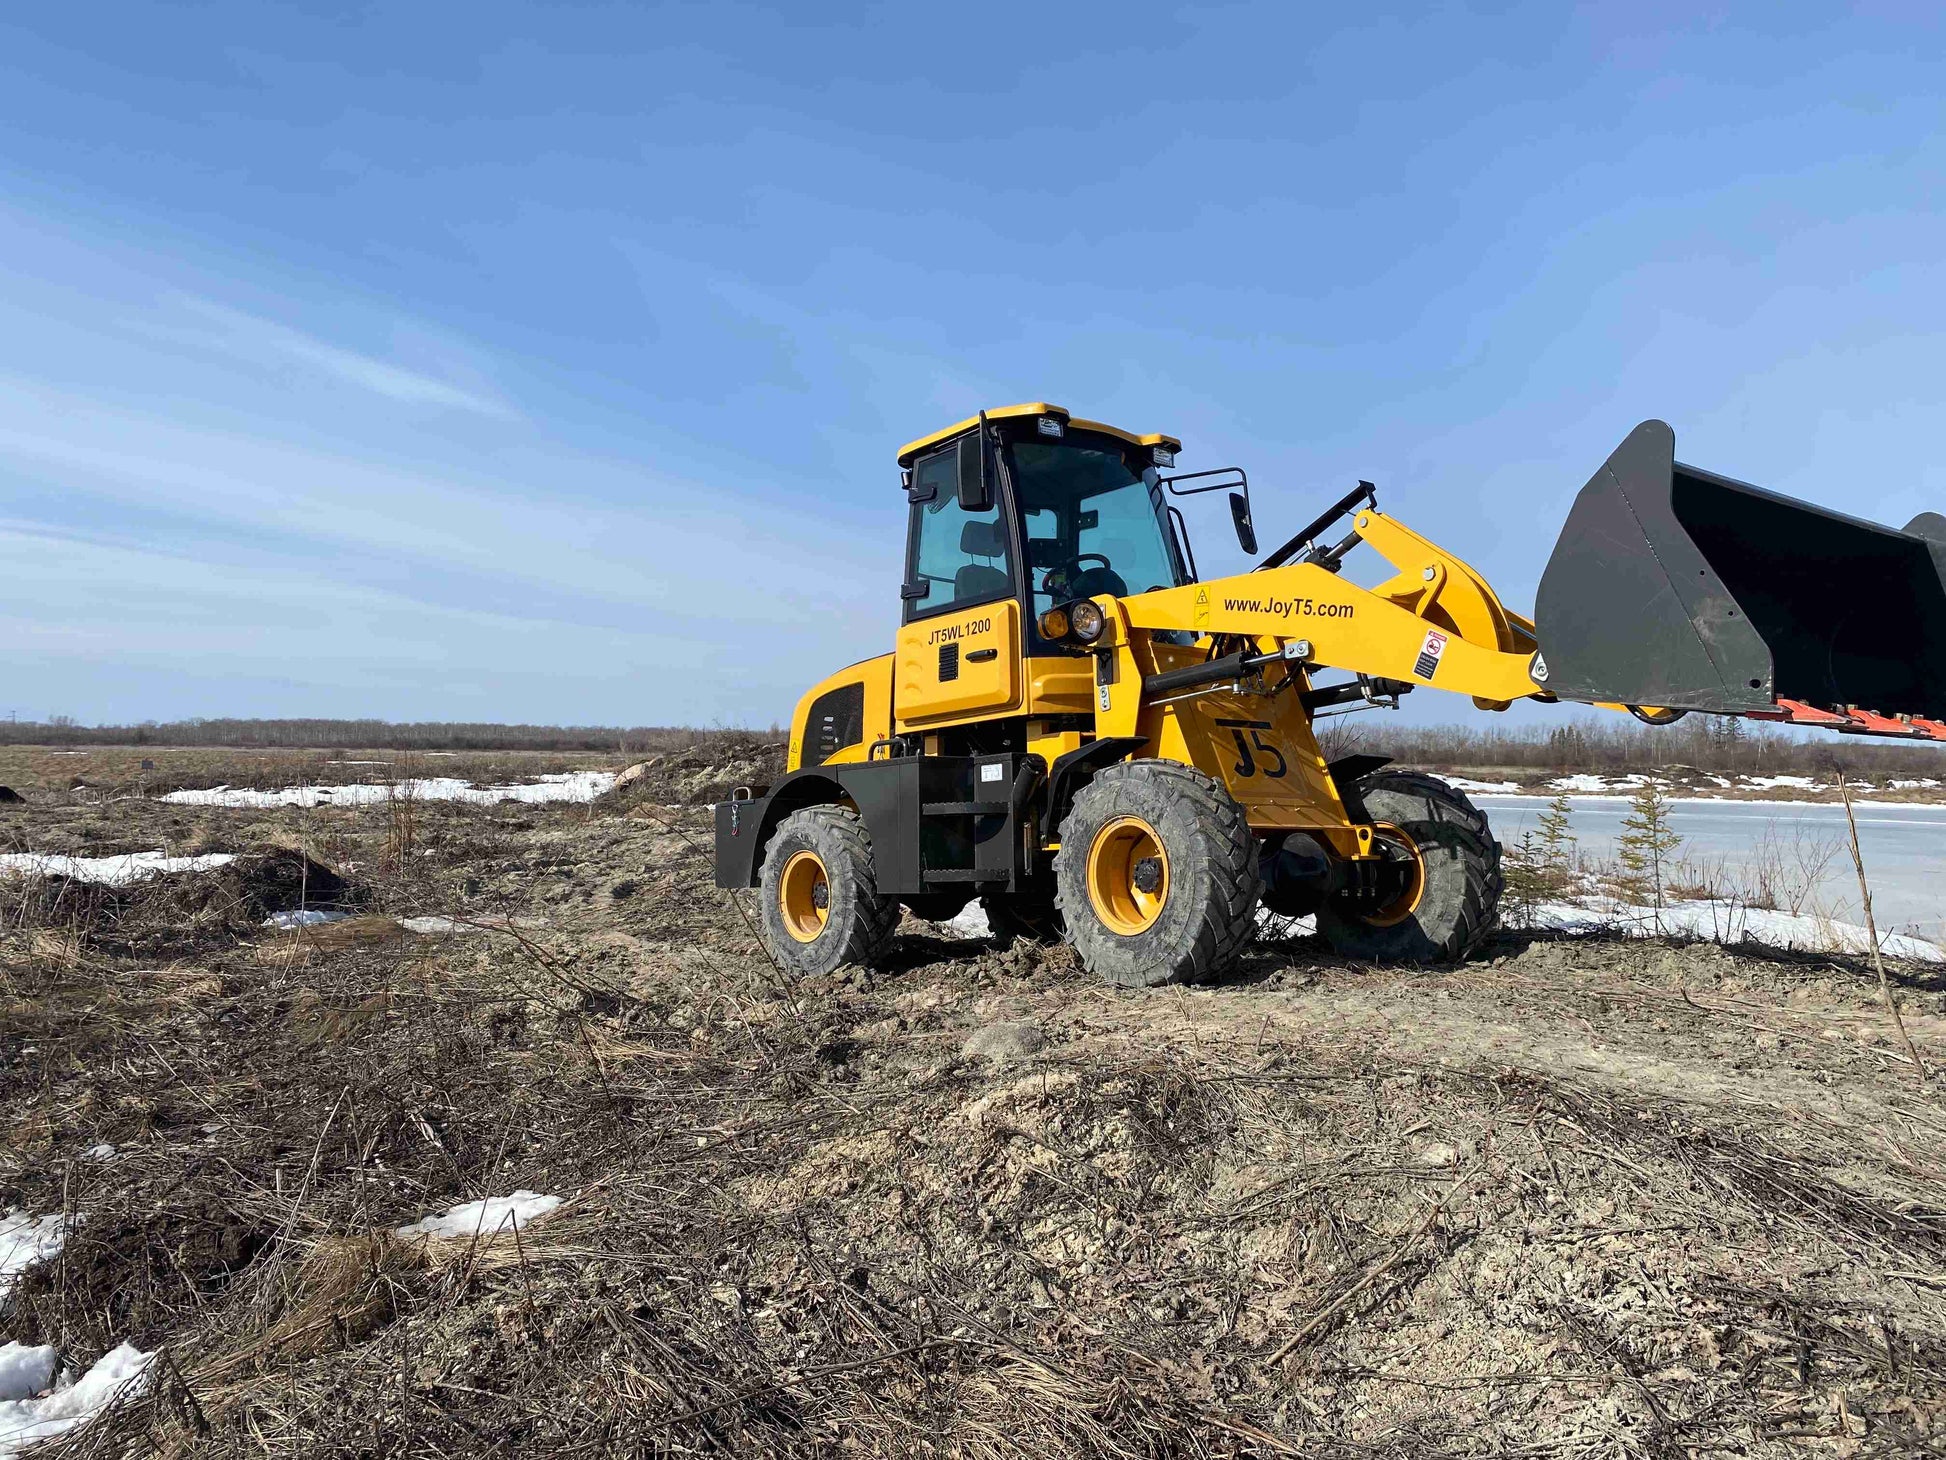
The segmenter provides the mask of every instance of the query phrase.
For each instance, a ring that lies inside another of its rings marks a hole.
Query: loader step
[[[977,801],[937,801],[923,803],[922,810],[925,815],[1006,815],[1012,808],[1008,802]]]

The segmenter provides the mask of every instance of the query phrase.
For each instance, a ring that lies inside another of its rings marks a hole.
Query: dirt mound
[[[705,805],[728,798],[734,790],[745,786],[761,789],[783,776],[787,745],[753,738],[725,738],[654,756],[625,769],[615,788],[596,804],[624,812],[638,805]]]

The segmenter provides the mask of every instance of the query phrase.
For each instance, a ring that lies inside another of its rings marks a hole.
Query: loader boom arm
[[[1304,663],[1448,690],[1498,705],[1545,691],[1530,673],[1535,644],[1531,623],[1507,611],[1478,572],[1386,514],[1370,509],[1355,517],[1354,532],[1398,569],[1391,579],[1367,590],[1316,564],[1289,565],[1124,598],[1119,605],[1128,627],[1139,630],[1179,630],[1311,644]]]

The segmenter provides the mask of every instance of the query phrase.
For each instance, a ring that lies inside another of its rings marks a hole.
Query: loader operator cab
[[[1169,438],[1133,436],[1095,423],[1070,421],[1058,408],[1039,405],[988,414],[983,450],[978,421],[955,427],[943,443],[914,443],[907,480],[911,509],[904,602],[906,623],[1010,598],[1019,601],[1030,653],[1075,653],[1072,647],[1042,642],[1037,626],[1042,614],[1056,605],[1100,595],[1124,596],[1194,582],[1189,557],[1166,502],[1156,459],[1172,460],[1177,444]]]

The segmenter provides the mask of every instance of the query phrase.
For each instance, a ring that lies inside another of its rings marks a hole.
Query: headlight
[[[1058,641],[1066,638],[1070,630],[1070,619],[1065,609],[1058,607],[1050,609],[1040,616],[1039,627],[1042,637],[1049,641]]]
[[[1068,606],[1067,613],[1073,638],[1082,643],[1093,643],[1101,637],[1105,627],[1105,620],[1102,608],[1092,600],[1082,599]]]

